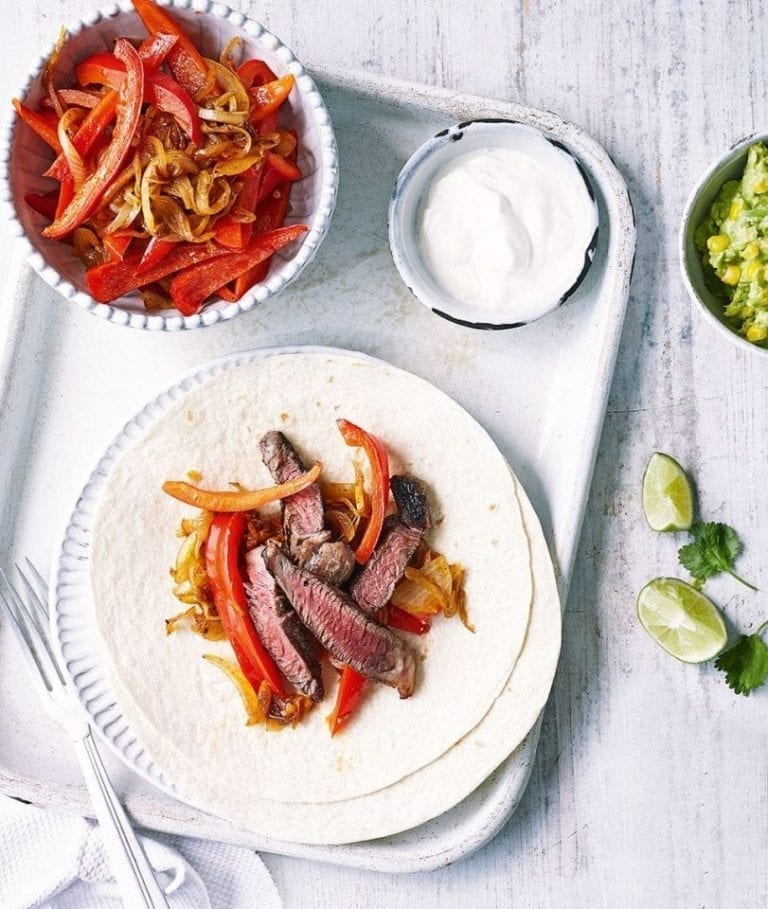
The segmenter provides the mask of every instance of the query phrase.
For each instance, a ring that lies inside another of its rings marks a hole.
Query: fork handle
[[[168,903],[164,893],[155,878],[153,870],[116,794],[108,777],[94,739],[90,731],[82,738],[76,739],[74,743],[76,755],[81,766],[100,828],[102,839],[110,861],[110,866],[126,906],[146,907],[150,909],[167,909]]]

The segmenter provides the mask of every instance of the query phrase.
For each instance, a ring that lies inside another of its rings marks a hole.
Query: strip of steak
[[[351,666],[367,678],[395,687],[402,698],[410,697],[414,691],[416,662],[410,647],[395,634],[366,616],[347,595],[293,564],[274,542],[269,541],[263,560],[301,619],[320,642],[338,662]]]
[[[354,552],[343,542],[330,542],[331,532],[325,529],[323,503],[319,487],[316,483],[283,500],[283,526],[288,552],[297,563],[332,585],[339,586],[349,578],[355,566]],[[278,431],[270,431],[262,438],[260,444],[262,458],[276,483],[284,483],[306,472],[306,468],[298,454],[284,434]]]
[[[388,603],[397,584],[414,554],[430,522],[426,493],[423,484],[415,478],[407,475],[391,477],[390,484],[400,515],[387,517],[374,553],[350,586],[350,594],[358,606],[367,614],[374,615]]]
[[[276,584],[264,561],[264,545],[249,551],[246,555],[248,582],[245,586],[249,604],[249,612],[261,641],[285,677],[299,691],[315,701],[320,701],[324,694],[321,665],[315,650],[315,644],[307,630]]]

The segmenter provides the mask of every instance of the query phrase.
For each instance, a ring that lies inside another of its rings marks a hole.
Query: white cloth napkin
[[[0,905],[5,909],[28,909],[33,906],[47,909],[119,909],[123,904],[110,871],[97,824],[89,820],[50,812],[0,796]],[[269,872],[255,853],[246,848],[158,833],[140,838],[153,868],[164,873],[161,881],[172,909],[238,909],[245,907],[280,909],[282,904]]]

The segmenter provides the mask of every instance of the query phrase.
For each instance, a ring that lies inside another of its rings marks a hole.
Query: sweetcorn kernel
[[[747,329],[746,336],[747,340],[751,342],[757,342],[765,340],[768,335],[768,329],[762,326],[752,325]]]
[[[768,181],[762,180],[758,180],[754,185],[754,191],[757,193],[764,193],[768,191]]]
[[[735,265],[729,265],[722,274],[721,278],[722,282],[728,285],[735,286],[739,282],[741,275],[741,269]]]
[[[759,255],[760,249],[756,242],[749,242],[744,248],[742,252],[743,258],[747,260],[755,259]]]
[[[739,217],[743,210],[743,203],[741,199],[736,199],[731,202],[729,213],[729,219],[733,220]],[[762,190],[758,190],[759,193]]]
[[[753,280],[759,276],[763,266],[759,261],[751,261],[745,266],[744,271],[745,277],[749,280]]]
[[[724,251],[730,246],[730,238],[724,234],[718,234],[709,237],[707,240],[707,247],[711,253],[716,254]]]

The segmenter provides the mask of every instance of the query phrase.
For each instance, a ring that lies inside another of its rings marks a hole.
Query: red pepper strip
[[[202,133],[197,107],[187,92],[170,76],[144,63],[144,89],[143,100],[174,116],[195,145],[202,145]],[[90,56],[76,67],[76,75],[81,85],[100,84],[118,90],[124,78],[126,68],[114,55],[107,53],[101,53]]]
[[[144,40],[139,48],[139,56],[147,65],[158,69],[165,61],[168,55],[178,41],[178,36],[173,34],[157,33]]]
[[[279,109],[276,109],[262,118],[255,126],[259,136],[265,136],[276,132],[278,128],[279,113]]]
[[[371,502],[371,513],[362,538],[355,552],[355,558],[360,565],[366,563],[373,552],[381,531],[389,498],[389,469],[387,452],[380,440],[354,424],[344,419],[338,419],[337,425],[347,445],[363,448],[369,461],[372,479]]]
[[[255,212],[255,219],[252,223],[252,231],[257,234],[276,229],[284,224],[288,211],[290,192],[290,184],[286,183],[274,189],[271,194],[258,205]],[[232,293],[234,301],[240,299],[247,290],[266,279],[270,266],[270,259],[267,259],[236,279]],[[287,159],[290,163],[295,164],[298,152],[297,134],[292,130],[288,133],[293,140],[293,147],[289,154]]]
[[[136,268],[137,274],[144,274],[152,270],[162,262],[165,258],[176,246],[179,241],[162,239],[154,235],[146,245],[141,258]]]
[[[264,61],[257,59],[252,59],[245,62],[238,67],[236,74],[247,90],[254,86],[260,86],[277,80],[277,76]]]
[[[57,205],[58,193],[54,192],[43,195],[34,193],[27,194],[24,198],[27,204],[35,211],[52,221],[55,217]]]
[[[67,164],[67,172],[61,183],[56,211],[55,220],[61,217],[71,202],[74,197],[75,192],[74,185],[74,181],[70,173]]]
[[[265,160],[262,180],[257,201],[261,202],[265,199],[281,184],[285,182],[294,182],[301,179],[302,175],[297,165],[274,153],[268,153]]]
[[[291,227],[286,227],[254,237],[242,251],[231,253],[214,262],[204,262],[186,269],[175,277],[171,283],[170,290],[171,297],[177,309],[184,315],[192,315],[199,311],[206,299],[227,283],[299,237],[309,229],[304,225],[296,225]]]
[[[144,79],[143,66],[137,52],[127,40],[121,38],[116,41],[116,55],[126,64],[126,76],[119,90],[115,125],[111,142],[104,154],[98,167],[87,178],[63,213],[49,226],[42,231],[43,235],[55,239],[64,237],[86,220],[98,203],[101,197],[121,168],[131,149],[131,144],[137,128],[141,112]]]
[[[279,108],[288,96],[294,85],[295,81],[293,74],[287,75],[266,84],[250,89],[251,104],[250,121],[256,123],[269,114]]]
[[[109,261],[122,261],[133,239],[130,234],[112,233],[110,234],[104,234],[103,239],[104,246],[109,255]]]
[[[92,109],[101,101],[102,96],[94,93],[75,89],[60,89],[58,92],[59,97],[67,106],[77,106]]]
[[[233,208],[230,213],[220,218],[216,223],[215,239],[219,244],[235,249],[242,249],[250,241],[252,233],[252,223],[235,220],[237,214],[253,214],[257,202],[261,180],[261,168],[249,168],[242,176],[243,183]]]
[[[57,119],[54,113],[53,119],[45,113],[37,112],[25,107],[19,100],[14,98],[12,103],[20,119],[25,123],[45,142],[59,154],[61,150],[61,145],[58,138],[56,125]]]
[[[208,66],[195,45],[165,10],[157,6],[154,0],[133,0],[133,6],[149,32],[153,35],[163,34],[176,36],[177,41],[167,56],[167,64],[176,81],[193,97],[205,84],[208,77]]]
[[[76,150],[84,160],[92,150],[99,138],[103,136],[108,126],[112,123],[117,109],[118,95],[116,91],[108,91],[99,102],[85,117],[73,138],[73,144]],[[44,175],[63,181],[70,173],[68,164],[65,156],[61,153],[54,163]]]
[[[350,666],[344,666],[341,673],[334,709],[328,718],[328,722],[332,736],[344,728],[351,716],[359,705],[365,685],[366,678]]]
[[[138,268],[142,258],[137,255],[129,257],[122,262],[115,263],[111,262],[92,267],[86,271],[86,283],[92,296],[100,302],[108,302],[145,285],[156,282],[179,270],[212,258],[228,255],[228,250],[205,244],[178,243],[156,266],[139,273]]]
[[[276,696],[285,697],[283,682],[278,669],[259,638],[250,616],[239,563],[240,550],[247,524],[247,516],[243,513],[218,514],[213,518],[206,545],[206,568],[216,609],[227,637],[233,646],[238,663],[258,693],[258,680],[265,679]]]
[[[410,633],[421,635],[426,633],[430,630],[431,626],[429,619],[413,615],[393,605],[389,605],[386,610],[385,614],[386,618],[386,624],[394,628]]]

